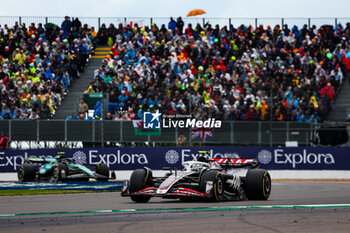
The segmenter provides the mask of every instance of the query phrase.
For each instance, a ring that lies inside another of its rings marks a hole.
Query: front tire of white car
[[[209,192],[209,201],[211,201],[218,202],[223,200],[224,192],[224,180],[220,172],[218,171],[212,170],[208,170],[210,171],[206,171],[201,175],[200,182],[200,189],[202,193],[207,193],[207,182],[212,182],[212,188]]]
[[[145,169],[138,169],[134,171],[133,172],[130,179],[130,185],[129,187],[130,193],[134,193],[142,190],[148,187],[153,187],[152,177],[152,173],[150,169],[149,172]],[[133,201],[139,203],[144,203],[148,202],[151,198],[151,196],[145,195],[133,195],[131,196],[130,196]]]

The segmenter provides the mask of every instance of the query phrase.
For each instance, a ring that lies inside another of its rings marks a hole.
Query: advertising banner
[[[178,147],[138,147],[132,148],[123,147],[119,148],[88,148],[66,149],[48,149],[26,150],[7,150],[0,151],[0,172],[16,172],[18,168],[29,156],[48,157],[53,157],[59,154],[64,154],[68,158],[73,158],[76,163],[94,165],[100,162],[105,163],[109,166],[111,170],[132,170],[144,167],[148,167],[155,170],[160,170],[164,167],[169,167],[178,169],[182,168],[182,162],[196,159],[200,155],[198,151],[206,150],[212,158],[257,158],[262,168],[273,170],[349,170],[350,148],[342,147],[295,147],[291,148],[277,147]]]
[[[59,154],[64,154],[68,158],[74,158],[76,163],[94,165],[100,162],[105,163],[109,166],[111,170],[133,170],[138,168],[147,167],[157,170],[167,167],[181,169],[182,162],[196,159],[200,155],[198,151],[206,150],[212,158],[257,158],[262,168],[273,170],[349,170],[350,148],[344,147],[294,147],[290,148],[278,147],[136,147],[132,148],[126,147],[119,148],[97,148],[59,149],[16,150],[7,150],[0,151],[0,172],[15,172],[20,165],[30,156],[45,157],[53,157]]]

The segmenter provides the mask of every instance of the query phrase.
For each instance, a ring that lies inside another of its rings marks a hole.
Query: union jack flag
[[[212,128],[192,128],[191,131],[191,139],[204,138],[210,138],[214,135],[213,134],[214,129]]]

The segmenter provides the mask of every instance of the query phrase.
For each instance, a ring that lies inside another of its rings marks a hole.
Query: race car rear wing
[[[236,168],[249,167],[250,165],[253,169],[254,168],[258,167],[259,164],[257,160],[255,159],[238,159],[220,158],[214,158],[213,160],[217,163],[222,167],[231,168],[229,167]]]

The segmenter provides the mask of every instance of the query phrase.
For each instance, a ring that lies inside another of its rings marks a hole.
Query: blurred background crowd
[[[322,122],[331,110],[331,106],[350,69],[350,25],[311,27],[305,25],[301,28],[287,25],[259,25],[256,29],[251,25],[242,25],[238,27],[206,24],[186,25],[180,17],[175,20],[171,17],[168,25],[155,25],[141,27],[136,23],[113,25],[102,24],[98,31],[81,23],[78,18],[72,20],[67,16],[60,26],[49,23],[45,25],[40,24],[1,26],[0,37],[0,98],[1,119],[49,119],[53,115],[74,82],[83,71],[95,46],[110,46],[110,52],[94,75],[85,93],[109,93],[107,111],[103,114],[101,102],[97,103],[94,109],[94,119],[124,120],[141,119],[144,111],[158,111],[168,115],[179,114],[190,115],[198,119],[214,118],[224,120]],[[79,105],[79,113],[85,114],[87,110],[83,100]],[[80,118],[74,114],[71,119]]]
[[[97,34],[98,41],[102,45],[113,42],[110,53],[97,71],[86,93],[102,92],[109,93],[108,119],[141,119],[143,112],[159,110],[164,114],[190,114],[199,119],[212,118],[226,120],[248,120],[253,121],[262,120],[312,122],[319,122],[326,118],[338,91],[350,68],[350,53],[349,49],[350,29],[349,23],[345,28],[340,24],[335,28],[327,26],[309,28],[305,24],[301,29],[294,25],[291,29],[286,25],[265,26],[260,24],[256,29],[249,25],[242,25],[238,28],[208,24],[185,25],[180,16],[176,21],[172,18],[167,26],[154,24],[149,28],[131,24],[126,26],[120,24],[117,28],[112,24],[107,28],[103,24]]]
[[[84,72],[84,68],[87,62],[93,46],[94,39],[86,25],[82,27],[82,25],[77,17],[73,22],[66,16],[61,26],[50,23],[43,26],[41,23],[28,25],[17,23],[11,26],[5,25],[1,26],[0,33],[0,102],[1,119],[50,119],[55,113],[56,108],[60,105],[75,79],[79,78],[80,72]]]

